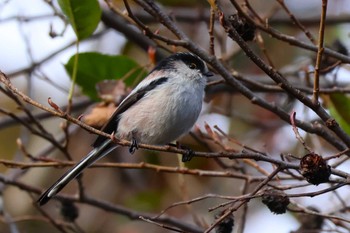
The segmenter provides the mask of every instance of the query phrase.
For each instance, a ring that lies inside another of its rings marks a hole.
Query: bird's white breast
[[[205,80],[192,80],[185,82],[174,81],[170,79],[171,85],[163,85],[150,91],[140,100],[121,115],[117,132],[117,136],[123,138],[130,140],[134,137],[138,142],[150,144],[163,145],[171,142],[189,131],[197,119],[201,110],[204,93]]]

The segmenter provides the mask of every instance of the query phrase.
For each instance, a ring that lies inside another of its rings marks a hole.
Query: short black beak
[[[210,71],[208,71],[203,74],[203,75],[207,77],[210,77],[215,75]]]

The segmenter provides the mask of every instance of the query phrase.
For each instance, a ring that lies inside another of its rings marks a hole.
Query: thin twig
[[[319,103],[318,99],[319,95],[319,75],[321,62],[323,53],[324,53],[324,42],[325,24],[328,0],[322,0],[322,9],[320,23],[319,29],[318,46],[315,68],[314,77],[314,83],[312,100],[315,105]]]
[[[265,179],[265,176],[258,176],[244,175],[237,172],[229,171],[215,171],[199,169],[192,169],[184,167],[175,167],[156,165],[142,162],[140,163],[116,163],[102,162],[91,165],[89,168],[112,168],[135,169],[145,169],[152,170],[158,173],[160,172],[169,173],[188,175],[203,177],[218,177],[216,178],[224,177],[233,178],[243,180],[249,179],[250,182],[258,182]],[[74,161],[68,161],[56,160],[44,158],[36,158],[37,161],[44,161],[42,162],[17,162],[9,160],[0,159],[0,164],[1,164],[9,168],[13,168],[26,169],[34,168],[53,167],[58,168],[69,167],[73,166],[78,162]],[[290,177],[281,177],[280,180],[288,180]]]
[[[255,10],[251,5],[249,1],[250,0],[244,0],[245,5],[244,6],[248,8],[248,9],[260,23],[264,23],[264,21]]]
[[[239,208],[243,205],[249,200],[263,187],[269,182],[273,179],[273,177],[277,175],[280,171],[284,169],[285,168],[279,167],[277,167],[268,177],[258,185],[257,186],[248,196],[250,196],[246,199],[242,200],[240,204],[238,204],[238,206],[231,207],[225,211],[225,213],[213,223],[213,225],[206,229],[204,233],[208,233],[213,229],[221,222]]]
[[[284,2],[284,0],[277,0],[278,4],[279,3],[289,16],[294,24],[302,30],[308,38],[313,44],[316,44],[316,41],[312,34],[305,28],[302,24],[294,15],[288,8]]]
[[[215,39],[214,35],[215,17],[216,8],[215,10],[216,2],[216,0],[212,0],[212,4],[209,5],[211,5],[210,12],[209,28],[208,32],[209,34],[209,38],[210,42],[209,43],[209,48],[210,54],[215,56],[215,45],[214,41]],[[210,0],[209,2],[211,3]]]
[[[142,216],[140,216],[140,219],[146,222],[153,224],[162,228],[167,229],[172,231],[177,232],[185,233],[185,231],[181,230],[175,228],[164,224],[158,223],[150,219],[146,218]]]
[[[299,133],[298,129],[295,124],[295,121],[296,113],[297,112],[293,111],[290,116],[291,125],[294,132],[295,136],[300,143],[304,146],[304,150],[305,149],[310,153],[314,153],[312,149],[306,145],[305,141],[303,139]]]

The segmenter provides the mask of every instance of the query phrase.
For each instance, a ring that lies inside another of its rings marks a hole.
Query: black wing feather
[[[126,111],[129,108],[145,96],[145,94],[154,89],[160,85],[166,82],[168,79],[167,77],[163,77],[153,81],[148,85],[142,88],[133,94],[126,97],[126,99],[118,107],[109,120],[103,127],[101,130],[102,131],[106,133],[111,134],[116,131],[119,121],[119,115]],[[92,145],[93,147],[97,147],[101,145],[104,141],[106,137],[99,135],[95,141]]]

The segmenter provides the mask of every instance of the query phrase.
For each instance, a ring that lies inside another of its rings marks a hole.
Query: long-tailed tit
[[[102,130],[109,134],[113,133],[118,138],[132,140],[134,144],[141,143],[157,145],[164,145],[169,143],[190,131],[197,119],[201,111],[207,77],[212,75],[209,71],[205,63],[198,57],[190,53],[176,53],[161,61],[148,75],[144,80],[139,83],[136,87],[121,103]],[[85,157],[59,179],[46,191],[42,194],[38,200],[39,204],[42,205],[46,203],[72,180],[76,177],[86,168],[115,149],[117,146],[112,139],[99,136],[93,144],[94,149]]]

